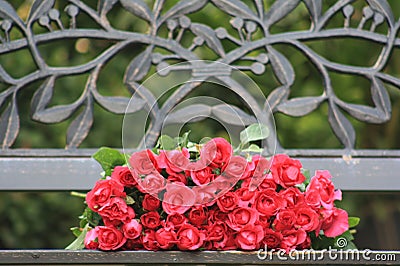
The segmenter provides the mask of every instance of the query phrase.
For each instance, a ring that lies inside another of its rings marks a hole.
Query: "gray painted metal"
[[[140,84],[148,76],[151,64],[161,69],[173,61],[208,60],[196,51],[195,47],[206,47],[213,51],[216,57],[215,61],[258,74],[264,74],[266,66],[270,66],[280,85],[266,96],[274,113],[283,113],[290,116],[304,116],[315,110],[323,101],[329,105],[328,118],[331,128],[345,148],[353,150],[356,138],[355,129],[343,112],[361,121],[369,123],[382,123],[388,121],[391,115],[391,105],[389,95],[386,88],[389,84],[400,88],[400,78],[384,73],[384,68],[392,56],[393,49],[400,46],[400,39],[397,35],[400,25],[386,0],[344,0],[330,1],[329,5],[320,0],[277,0],[269,7],[264,6],[264,1],[255,0],[250,3],[237,0],[182,0],[167,9],[163,0],[156,0],[152,8],[141,0],[120,0],[120,5],[137,18],[146,22],[148,27],[144,32],[132,32],[115,28],[106,15],[119,1],[100,1],[96,9],[83,1],[69,0],[65,9],[55,9],[55,0],[34,1],[28,18],[24,22],[18,15],[10,1],[0,1],[0,16],[3,34],[0,44],[0,55],[13,53],[22,49],[29,50],[37,69],[19,79],[0,66],[0,81],[7,87],[0,95],[0,102],[5,106],[0,125],[0,140],[3,149],[11,148],[18,135],[20,119],[18,109],[17,96],[34,82],[42,83],[32,98],[31,115],[33,120],[45,123],[58,123],[80,112],[70,125],[66,134],[66,148],[75,148],[86,138],[93,124],[93,107],[95,103],[114,114],[133,113],[143,109],[150,110],[151,125],[142,141],[151,146],[155,143],[162,124],[175,105],[199,86],[181,86],[162,106],[149,90]],[[383,45],[375,65],[366,67],[342,64],[330,61],[304,43],[311,40],[327,40],[339,37],[352,37]],[[40,45],[67,39],[76,40],[83,37],[111,41],[115,43],[99,55],[83,65],[64,67],[50,66],[40,52]],[[130,98],[124,97],[102,96],[97,89],[97,83],[101,72],[108,62],[130,45],[142,46],[144,50],[135,57],[127,67],[123,81],[130,93],[141,91],[135,95],[136,108],[126,110]],[[293,97],[290,90],[296,78],[294,65],[274,47],[278,44],[286,44],[300,51],[320,73],[323,81],[321,95],[309,97]],[[363,105],[343,101],[336,95],[331,80],[330,71],[361,76],[369,81],[373,106]],[[89,73],[89,77],[80,97],[70,105],[52,105],[52,95],[59,78]],[[302,31],[271,33],[270,27],[291,14],[300,4],[308,9],[310,20],[310,28]],[[205,20],[200,23],[191,21],[190,14],[203,11],[206,7],[216,9],[226,14],[227,19],[231,18],[231,29],[213,28]],[[211,65],[190,63],[188,68],[192,70],[192,77],[216,78],[229,84],[231,78],[223,65],[212,65],[214,71],[203,71]],[[90,28],[77,22],[79,16],[88,15],[99,28]],[[338,14],[343,16],[343,26],[330,28],[330,20]],[[262,117],[262,121],[268,121],[268,112],[263,111],[265,106],[251,106]],[[357,19],[353,16],[356,2],[362,2],[362,18]],[[9,33],[12,26],[22,34],[21,39],[10,39]],[[255,102],[243,87],[237,87],[237,94],[246,95],[248,102]],[[190,46],[181,42],[186,34],[192,37]],[[170,31],[165,37],[160,34],[162,26]],[[387,27],[384,34],[377,30],[379,26]],[[45,31],[33,29],[37,22]],[[252,62],[250,67],[243,63]],[[159,53],[156,49],[162,50],[164,54]],[[257,29],[261,34],[256,35]]]
[[[300,252],[298,256],[294,253],[292,257],[281,254],[267,254],[266,259],[259,259],[256,252],[230,251],[221,251],[217,252],[213,251],[191,252],[167,251],[160,252],[144,251],[135,251],[105,252],[85,250],[80,251],[50,250],[43,251],[39,250],[29,250],[11,251],[0,251],[0,264],[4,264],[11,265],[15,264],[42,265],[67,265],[101,264],[124,265],[138,264],[165,265],[175,264],[188,265],[213,265],[217,264],[242,265],[281,265],[294,264],[309,265],[313,264],[324,265],[366,265],[382,264],[389,265],[397,265],[400,260],[400,251],[359,251],[358,256],[353,253],[346,255],[342,253],[333,251],[313,254],[311,254],[309,258],[306,252],[303,258]],[[381,258],[386,258],[385,262]]]
[[[90,190],[95,182],[100,178],[101,167],[92,158],[61,158],[47,157],[33,158],[16,157],[12,158],[0,158],[0,168],[2,172],[0,176],[1,190],[17,191],[32,190],[44,191],[63,190]],[[305,158],[299,158],[305,168],[309,169],[313,175],[315,170],[324,169],[330,170],[336,187],[345,190],[391,191],[400,191],[400,158],[355,158],[343,157],[321,158]]]

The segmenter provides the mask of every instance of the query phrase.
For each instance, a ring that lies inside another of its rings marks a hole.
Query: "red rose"
[[[217,204],[221,211],[226,212],[228,212],[234,210],[238,205],[239,199],[236,193],[232,192],[227,192],[222,196],[217,199]]]
[[[196,207],[192,207],[189,212],[188,218],[191,224],[195,225],[196,226],[201,226],[207,219],[207,209],[202,206],[194,206]]]
[[[139,182],[138,183],[138,189],[143,193],[147,193],[156,196],[159,192],[165,188],[166,182],[165,178],[160,174],[158,173],[152,173],[147,175],[146,175],[144,179]]]
[[[275,230],[279,231],[288,230],[292,229],[296,220],[296,215],[294,211],[290,210],[282,210],[277,213],[276,218],[273,223]]]
[[[267,228],[266,227],[264,235],[265,234],[263,241],[262,241],[265,246],[266,246],[268,250],[273,249],[275,249],[279,247],[281,242],[283,238],[282,234],[279,232],[274,231],[273,229]]]
[[[228,226],[232,229],[236,231],[239,231],[247,225],[254,225],[256,221],[257,221],[259,216],[257,211],[255,209],[238,207],[239,208],[235,208],[232,212],[228,213],[228,219],[226,222]]]
[[[125,197],[126,195],[124,192],[124,186],[120,183],[113,179],[107,179],[105,180],[101,180],[97,181],[93,189],[87,193],[86,197],[86,201],[90,209],[96,212],[98,211],[98,209],[108,202],[112,197]]]
[[[119,182],[124,186],[129,187],[134,187],[137,185],[137,181],[138,177],[136,171],[132,170],[132,171],[127,167],[120,166],[116,166],[113,171],[111,177],[113,179],[114,179]]]
[[[129,163],[132,168],[140,175],[146,175],[152,173],[158,172],[157,157],[151,150],[147,149],[148,150],[144,150],[133,153],[129,160]]]
[[[299,207],[295,209],[296,215],[296,220],[295,224],[297,227],[301,227],[303,229],[307,232],[315,231],[316,229],[320,227],[320,223],[319,216],[313,209],[307,206],[302,206],[304,207]]]
[[[210,167],[205,167],[199,170],[192,170],[190,171],[190,175],[194,183],[199,186],[202,185],[207,184],[214,180],[215,178],[215,174],[213,173],[213,169]],[[198,168],[195,166],[194,166],[194,167]]]
[[[209,212],[210,221],[213,222],[221,222],[225,223],[226,222],[228,218],[228,214],[227,213],[222,211],[219,209],[214,209]]]
[[[307,235],[306,240],[302,243],[299,245],[298,244],[298,249],[302,250],[307,249],[309,249],[311,246],[311,239],[309,235]]]
[[[161,228],[155,232],[155,238],[158,243],[158,246],[162,249],[171,249],[174,245],[176,242],[176,234],[172,228],[170,227],[164,227],[166,228]]]
[[[88,231],[85,236],[84,243],[86,249],[89,249],[94,250],[98,248],[99,244],[97,239],[98,237],[98,231],[97,226],[96,228],[88,230]]]
[[[288,207],[293,207],[296,205],[302,204],[305,200],[304,198],[304,194],[296,187],[291,187],[280,191],[279,194],[281,195],[285,202],[285,206]]]
[[[168,175],[167,180],[173,183],[174,182],[179,182],[185,185],[189,184],[188,183],[188,180],[184,173],[177,173],[173,172]]]
[[[122,229],[123,232],[125,237],[128,239],[134,239],[138,238],[141,234],[143,228],[142,226],[137,220],[133,219],[130,222],[123,224]]]
[[[332,208],[334,209],[326,210],[322,210],[322,214],[323,218],[321,229],[324,231],[324,235],[328,237],[335,237],[340,235],[349,229],[348,218],[348,213],[344,210],[337,208]]]
[[[244,157],[240,156],[233,156],[229,161],[224,170],[222,174],[224,176],[228,178],[232,181],[231,182],[235,183],[240,179],[244,179],[248,177],[251,171],[254,166],[253,164],[248,162]]]
[[[315,174],[311,179],[310,183],[306,189],[306,198],[308,193],[313,193],[314,201],[318,201],[318,197],[321,204],[324,208],[329,209],[333,208],[334,204],[334,200],[341,200],[342,196],[340,190],[335,190],[334,186],[331,180],[331,176],[328,170],[319,171],[317,170]],[[318,195],[314,192],[317,191]]]
[[[185,215],[177,213],[173,213],[173,214],[168,215],[166,219],[166,223],[167,225],[177,229],[181,228],[180,227],[188,222],[188,220]]]
[[[228,238],[226,233],[227,229],[225,223],[220,221],[218,222],[212,223],[210,224],[206,227],[207,237],[206,239],[209,241],[212,241],[213,245],[213,247],[217,249],[224,248],[226,242]]]
[[[160,151],[160,154],[158,160],[159,166],[166,169],[167,173],[171,174],[174,173],[178,173],[186,170],[190,170],[188,168],[190,162],[189,159],[190,155],[186,148],[183,148],[180,152],[179,150],[163,151],[165,150]]]
[[[126,239],[121,231],[114,227],[102,226],[96,226],[97,230],[99,247],[97,247],[101,250],[116,250],[123,246],[127,239]]]
[[[139,237],[135,239],[128,239],[122,248],[124,250],[142,250],[143,248],[142,239],[143,238]]]
[[[282,231],[283,238],[281,244],[281,248],[286,250],[286,252],[288,252],[294,249],[299,245],[300,245],[307,239],[307,235],[305,231],[303,229],[299,228],[300,229],[295,229]]]
[[[133,209],[127,205],[125,201],[122,199],[118,197],[113,197],[115,198],[112,198],[98,210],[98,212],[102,217],[106,225],[119,225],[120,223],[124,223],[128,222],[135,217],[135,213]]]
[[[160,206],[160,200],[157,198],[149,194],[145,194],[142,204],[143,208],[148,211],[153,211],[157,210]]]
[[[292,159],[288,156],[284,154],[278,154],[273,157],[271,169],[272,174],[274,179],[276,183],[281,185],[282,187],[287,188],[301,183],[305,181],[305,176],[301,172],[302,165],[299,160]]]
[[[262,226],[258,225],[249,225],[251,224],[244,226],[237,234],[235,239],[238,246],[240,248],[244,250],[254,250],[259,248],[260,244],[264,237],[264,232]]]
[[[159,250],[160,248],[155,235],[155,231],[150,229],[146,229],[144,232],[143,239],[142,237],[143,246],[146,250],[155,251]]]
[[[247,188],[244,187],[237,189],[235,192],[237,195],[239,199],[238,206],[243,207],[248,207],[249,205],[254,203],[255,195],[256,195],[255,191],[251,191]]]
[[[145,228],[153,229],[157,228],[160,224],[161,220],[160,221],[160,216],[158,212],[157,212],[154,211],[143,214],[140,218],[141,222]]]
[[[192,225],[188,224],[183,224],[177,233],[177,247],[181,250],[194,250],[198,249],[202,246],[204,242],[206,237],[205,234]]]
[[[262,215],[270,217],[278,212],[283,206],[284,201],[281,197],[275,190],[271,189],[266,189],[266,190],[258,192],[254,205],[254,206],[258,212]]]
[[[163,209],[167,214],[178,213],[182,214],[186,212],[190,207],[194,205],[195,201],[195,193],[188,187],[182,184],[176,183],[171,183],[166,186],[166,190],[162,204]]]
[[[201,150],[200,155],[201,160],[212,167],[220,168],[224,168],[224,166],[228,163],[230,158],[231,158],[233,151],[231,144],[229,142],[222,138],[213,138],[203,146]]]

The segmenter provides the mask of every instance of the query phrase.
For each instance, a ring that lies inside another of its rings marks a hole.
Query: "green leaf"
[[[252,124],[240,133],[240,136],[241,146],[243,146],[248,143],[252,141],[255,141],[264,139],[268,137],[269,135],[269,131],[267,126],[262,124]]]
[[[263,151],[263,149],[259,147],[259,146],[255,144],[251,144],[248,148],[241,150],[244,152],[251,152],[258,153]]]
[[[84,248],[84,240],[87,232],[88,232],[89,227],[88,223],[83,229],[80,235],[69,245],[64,249],[69,250],[79,250]]]
[[[348,218],[349,228],[352,228],[358,225],[360,221],[360,218],[358,217],[350,217]]]
[[[116,166],[120,165],[124,165],[126,163],[125,156],[117,150],[111,148],[105,147],[101,147],[92,157],[100,164],[107,175],[111,174],[111,170]]]
[[[75,237],[79,237],[82,232],[83,231],[79,228],[81,227],[72,227],[74,228],[70,228],[70,229],[74,235]]]
[[[161,135],[159,138],[158,142],[158,146],[162,149],[167,150],[171,150],[175,149],[176,145],[176,141],[174,139],[167,135]]]
[[[135,201],[131,196],[127,195],[124,200],[125,200],[125,201],[127,205],[131,205],[135,203]]]

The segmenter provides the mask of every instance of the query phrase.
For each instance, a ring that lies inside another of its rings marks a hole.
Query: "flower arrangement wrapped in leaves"
[[[258,150],[254,143],[247,150],[242,149],[251,141],[264,139],[266,129],[259,125],[251,125],[242,132],[240,148],[234,150],[230,143],[222,138],[214,138],[202,145],[192,143],[188,141],[188,134],[175,139],[165,136],[160,137],[157,148],[138,151],[129,156],[109,148],[102,148],[93,156],[103,167],[104,175],[86,195],[87,207],[81,217],[80,226],[72,229],[77,238],[67,249],[132,250],[255,250],[266,247],[270,249],[299,250],[312,248],[321,249],[335,246],[337,238],[345,238],[347,245],[338,248],[355,248],[349,228],[358,224],[358,218],[349,218],[346,211],[335,206],[335,201],[342,199],[341,191],[335,189],[330,173],[325,170],[316,171],[312,178],[299,161],[284,154],[278,154],[268,159],[256,154],[245,152]]]

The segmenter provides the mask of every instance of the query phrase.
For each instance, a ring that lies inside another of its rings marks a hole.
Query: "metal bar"
[[[297,252],[286,255],[282,253],[266,253],[265,259],[259,257],[257,251],[250,252],[238,251],[212,251],[192,252],[170,251],[157,252],[147,251],[135,251],[105,252],[85,250],[76,251],[56,250],[4,250],[0,252],[0,264],[14,265],[21,264],[36,265],[69,264],[67,265],[98,264],[111,264],[115,265],[138,264],[186,264],[184,265],[198,264],[202,265],[207,264],[255,265],[264,264],[282,265],[291,264],[317,264],[321,265],[332,264],[346,265],[365,264],[377,264],[396,265],[400,260],[400,251],[372,251],[368,250],[360,251],[354,251],[354,253],[337,251],[312,252],[304,254]]]
[[[15,157],[13,158],[0,158],[0,169],[2,169],[0,176],[0,190],[7,191],[15,191],[36,190],[40,191],[67,190],[90,190],[96,181],[100,178],[101,168],[92,158],[32,158]],[[303,158],[298,158],[302,163],[304,168],[309,169],[313,175],[315,170],[321,169],[325,169],[331,172],[336,187],[345,190],[366,191],[400,191],[400,158],[348,158],[344,157],[320,158]]]

